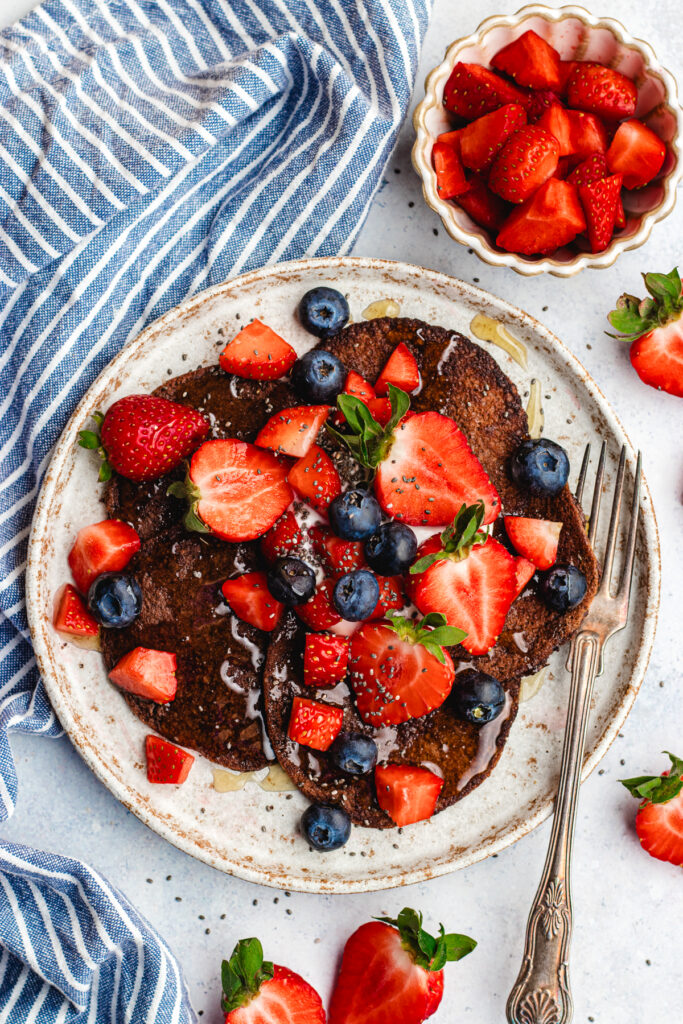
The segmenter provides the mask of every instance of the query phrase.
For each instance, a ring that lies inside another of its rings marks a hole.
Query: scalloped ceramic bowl
[[[651,47],[642,40],[631,37],[618,21],[594,16],[578,5],[553,9],[542,5],[530,5],[509,16],[492,17],[482,22],[471,36],[452,42],[443,60],[426,78],[426,95],[413,114],[416,139],[412,153],[413,164],[422,180],[424,197],[428,205],[439,214],[447,231],[457,241],[473,249],[482,260],[492,265],[509,267],[526,277],[548,272],[556,276],[570,277],[586,267],[604,268],[612,265],[621,252],[637,248],[647,240],[654,225],[668,215],[676,202],[676,188],[683,172],[683,155],[681,149],[681,114],[676,83],[672,74],[660,65]],[[442,102],[444,87],[455,64],[460,61],[487,65],[497,51],[531,28],[556,48],[564,60],[593,60],[604,63],[634,79],[638,87],[638,103],[635,116],[646,122],[667,144],[667,152],[663,168],[656,180],[640,190],[622,193],[627,220],[626,225],[603,252],[594,254],[566,246],[552,256],[526,257],[498,249],[489,232],[474,223],[467,213],[453,202],[438,197],[432,161],[432,147],[438,135],[453,128]]]

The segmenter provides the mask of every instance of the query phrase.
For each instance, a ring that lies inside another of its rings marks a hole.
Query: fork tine
[[[619,592],[619,596],[628,604],[630,593],[633,569],[635,557],[636,536],[639,511],[639,504],[642,463],[642,456],[639,450],[635,470],[633,496],[631,506],[631,515],[626,547],[625,558]]]
[[[586,445],[578,480],[575,495],[577,501],[581,504],[584,488],[587,471],[590,459],[591,446],[590,443]]]
[[[626,450],[625,446],[622,446],[618,468],[606,547],[603,568],[603,577],[601,585],[601,589],[609,595],[610,589],[610,580],[614,559],[620,514],[620,509],[623,491]]]
[[[593,548],[597,530],[600,510],[606,451],[606,442],[603,441],[600,452],[600,455],[597,469],[589,521],[588,540]]]

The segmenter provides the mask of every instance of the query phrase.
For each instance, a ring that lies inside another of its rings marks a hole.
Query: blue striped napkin
[[[0,36],[0,711],[0,820],[12,812],[18,787],[7,734],[14,729],[59,736],[60,728],[36,672],[27,627],[24,600],[24,565],[32,511],[51,449],[80,396],[123,344],[166,310],[202,288],[266,263],[308,255],[344,254],[357,236],[407,108],[431,0],[49,0]],[[0,1009],[6,1022],[69,1020],[190,1020],[176,967],[160,940],[111,887],[83,864],[0,845],[0,946]]]

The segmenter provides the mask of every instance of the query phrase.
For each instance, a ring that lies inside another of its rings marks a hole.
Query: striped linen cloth
[[[431,0],[49,0],[0,36],[0,820],[10,815],[17,797],[17,781],[7,735],[13,730],[61,734],[33,660],[24,605],[24,568],[32,511],[52,447],[80,396],[123,344],[166,310],[203,288],[272,261],[348,252],[360,229],[408,106]],[[0,844],[0,1023],[193,1020],[177,968],[165,945],[131,907],[95,872],[76,861]]]

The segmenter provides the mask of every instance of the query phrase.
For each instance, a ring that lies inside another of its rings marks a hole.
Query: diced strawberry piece
[[[415,390],[420,385],[420,374],[416,360],[405,344],[401,342],[393,351],[382,370],[375,384],[375,391],[379,397],[388,395],[388,385],[391,384],[409,393]]]
[[[222,539],[233,542],[251,540],[262,536],[283,514],[294,497],[287,480],[288,467],[271,453],[251,444],[233,439],[206,441],[193,455],[190,465],[189,475],[194,502],[192,511],[211,532]]]
[[[220,365],[227,372],[244,378],[266,380],[272,380],[284,376],[291,368],[297,358],[295,350],[281,337],[269,327],[256,318],[240,330],[236,336],[226,345],[219,358]]]
[[[82,598],[71,584],[64,584],[55,595],[54,604],[53,625],[56,630],[62,633],[78,636],[97,636],[100,627],[97,622],[89,612]]]
[[[502,145],[513,132],[527,123],[527,115],[524,107],[518,104],[508,104],[483,116],[467,125],[461,132],[460,147],[462,162],[468,169],[481,172],[491,165]]]
[[[470,121],[508,103],[520,103],[525,106],[527,102],[526,95],[520,90],[492,71],[480,65],[459,62],[453,69],[444,89],[444,104],[446,109],[464,119]]]
[[[239,618],[261,630],[268,632],[272,631],[279,625],[285,610],[284,606],[271,595],[267,585],[266,572],[253,571],[224,582],[221,589],[224,597],[234,612]]]
[[[405,604],[405,600],[403,594],[401,578],[396,576],[379,576],[378,574],[377,579],[380,589],[380,595],[376,606],[373,612],[369,617],[370,620],[376,620],[385,618],[389,610],[399,610],[403,608]]]
[[[604,153],[607,148],[607,135],[601,121],[594,115],[580,111],[569,110],[558,104],[552,104],[539,119],[536,125],[549,131],[558,141],[560,157],[572,155],[579,157],[586,157],[595,153]]]
[[[349,652],[349,640],[345,637],[308,633],[306,637],[304,659],[304,683],[309,686],[320,688],[332,688],[345,678],[347,669]]]
[[[433,146],[432,153],[432,159],[437,181],[437,192],[442,199],[450,199],[467,190],[467,181],[458,150],[455,146],[438,140]]]
[[[316,750],[324,751],[328,749],[341,730],[343,722],[344,712],[342,707],[296,696],[293,700],[288,729],[288,738],[293,741]]]
[[[515,598],[519,596],[525,588],[536,572],[536,565],[523,556],[519,556],[514,559],[515,565],[515,581],[516,591]]]
[[[512,42],[501,49],[490,60],[492,67],[512,77],[518,85],[538,89],[549,89],[556,90],[560,88],[562,79],[560,68],[560,55],[555,49],[533,30],[528,30]]]
[[[671,394],[683,397],[683,321],[674,320],[637,338],[630,346],[630,361],[643,382],[653,387]]]
[[[296,518],[292,510],[287,510],[276,522],[271,529],[265,533],[260,542],[261,552],[265,560],[270,563],[281,557],[285,557],[303,543],[303,535]]]
[[[335,583],[335,579],[324,579],[317,587],[313,596],[308,602],[296,606],[294,610],[301,620],[311,629],[317,631],[328,630],[342,622],[342,618],[332,604],[332,594]]]
[[[381,426],[385,426],[390,420],[392,413],[390,401],[388,397],[377,397],[368,401],[367,405],[370,412],[373,417]]]
[[[366,403],[376,396],[375,390],[370,383],[365,380],[362,376],[354,371],[350,371],[347,375],[344,388],[344,393],[351,395]]]
[[[528,123],[536,123],[550,106],[561,103],[556,93],[550,90],[534,90],[529,95],[529,101],[527,111],[527,117]]]
[[[590,184],[608,176],[609,173],[604,153],[594,153],[576,166],[566,178],[569,182],[578,186]]]
[[[574,70],[580,62],[571,60],[566,61],[561,60],[559,65],[560,81],[560,85],[559,90],[560,94],[566,93],[568,82]]]
[[[539,519],[517,516],[505,516],[504,523],[507,534],[518,553],[531,561],[536,568],[543,570],[550,568],[556,561],[562,523]]]
[[[351,572],[366,566],[363,542],[346,540],[336,536],[328,527],[314,525],[308,529],[314,550],[320,559],[324,571],[334,578]]]
[[[623,229],[626,225],[626,219],[622,199],[620,194],[617,199],[615,214],[615,229]],[[623,177],[622,179],[622,186],[623,184]]]
[[[177,688],[176,669],[176,654],[143,647],[136,647],[121,658],[109,673],[110,680],[121,688],[140,697],[160,703],[168,703],[175,698]]]
[[[147,778],[150,783],[161,784],[182,784],[187,778],[192,765],[195,759],[193,755],[177,746],[155,735],[150,734],[146,738],[145,744],[147,764]]]
[[[492,167],[489,179],[489,188],[509,202],[522,203],[555,173],[559,157],[559,145],[553,134],[542,127],[542,119],[535,125],[528,125],[514,132],[506,141],[498,154]]]
[[[378,765],[375,770],[375,783],[378,802],[381,808],[389,815],[396,825],[401,827],[432,818],[445,781],[429,769],[407,765],[390,764],[385,766]]]
[[[480,499],[486,504],[485,523],[493,522],[500,510],[500,498],[483,467],[472,452],[465,436],[452,419],[433,411],[415,414],[403,420],[396,429],[393,443],[387,456],[377,469],[374,484],[375,494],[384,511],[410,525],[430,525],[435,527],[450,523],[463,504],[471,504]]]
[[[342,489],[340,476],[330,456],[319,446],[313,445],[303,457],[299,459],[290,470],[287,478],[289,483],[302,498],[324,515],[331,501],[340,494]]]
[[[553,177],[559,180],[566,180],[576,165],[576,157],[561,157],[558,162],[558,167]]]
[[[607,247],[613,235],[622,182],[622,174],[616,174],[599,181],[579,186],[579,192],[586,219],[591,251],[595,253],[602,251]]]
[[[636,118],[620,123],[607,153],[607,162],[609,169],[613,174],[620,173],[623,177],[623,187],[630,189],[639,188],[647,184],[660,170],[664,161],[666,150],[665,143],[647,126]]]
[[[117,571],[123,569],[140,547],[140,539],[133,527],[120,520],[106,520],[81,528],[68,557],[68,562],[78,590],[85,595],[94,579],[106,571]]]
[[[530,255],[551,252],[573,240],[586,226],[583,210],[579,200],[577,187],[567,182],[552,178],[508,217],[501,229],[495,243],[507,251]]]
[[[609,120],[618,120],[632,116],[635,112],[637,101],[637,89],[633,81],[621,73],[604,65],[590,62],[578,62],[569,76],[566,87],[567,101],[571,107],[592,113]]]
[[[455,200],[459,206],[464,209],[475,223],[489,230],[498,231],[511,208],[498,196],[493,193],[479,176],[473,175],[469,180],[469,189]]]
[[[260,430],[255,440],[257,446],[267,448],[279,453],[299,458],[307,454],[316,441],[319,432],[331,410],[329,406],[299,406],[286,409],[273,415]]]
[[[437,138],[436,142],[447,144],[456,148],[457,152],[460,153],[460,138],[462,133],[462,129],[458,129],[440,134]]]

